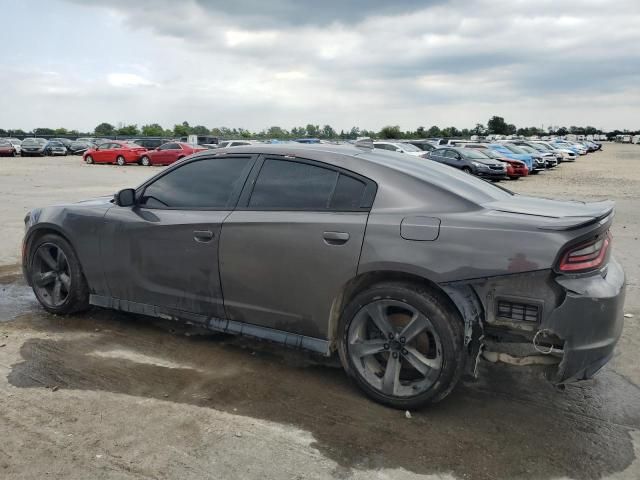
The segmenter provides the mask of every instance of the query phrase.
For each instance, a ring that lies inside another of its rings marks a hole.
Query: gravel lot
[[[607,144],[602,151],[536,176],[502,184],[518,192],[559,198],[617,200],[617,215],[613,229],[615,253],[625,268],[628,280],[626,310],[629,314],[616,357],[595,380],[560,391],[547,384],[538,372],[509,367],[481,365],[479,381],[465,381],[444,403],[405,417],[405,413],[387,409],[368,401],[348,383],[340,368],[315,357],[241,339],[204,333],[182,325],[96,309],[81,316],[62,318],[42,313],[17,271],[23,214],[33,207],[109,194],[123,187],[135,186],[160,169],[140,167],[87,166],[78,158],[0,158],[0,218],[3,222],[0,250],[0,478],[121,479],[154,478],[298,478],[579,479],[640,479],[640,167],[640,146]]]

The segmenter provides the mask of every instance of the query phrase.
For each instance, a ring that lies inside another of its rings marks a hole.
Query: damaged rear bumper
[[[625,278],[623,270],[613,257],[605,270],[593,275],[578,277],[558,277],[554,280],[566,291],[564,301],[542,322],[541,329],[546,329],[564,340],[563,357],[554,380],[558,383],[569,383],[591,378],[612,358],[614,349],[622,331],[624,318]]]

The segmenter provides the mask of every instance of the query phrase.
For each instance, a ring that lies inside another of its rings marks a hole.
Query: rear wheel
[[[85,158],[85,162],[88,164],[93,164],[94,162],[94,160],[92,156],[91,155],[87,155]]]
[[[339,346],[340,359],[346,372],[367,395],[376,401],[395,408],[405,409],[418,407],[441,400],[451,392],[459,380],[464,368],[463,337],[463,324],[457,312],[429,289],[423,286],[396,282],[377,285],[357,295],[346,307],[341,318],[341,340]]]
[[[89,290],[78,260],[70,244],[63,238],[55,234],[46,234],[35,241],[32,246],[28,267],[29,278],[34,292],[38,300],[47,311],[57,314],[68,314],[87,309],[89,305]]]
[[[124,166],[126,163],[125,158],[122,156],[118,156],[116,159],[116,161],[117,165],[122,166]]]
[[[145,155],[140,160],[140,164],[144,166],[151,166],[151,163],[149,157]]]

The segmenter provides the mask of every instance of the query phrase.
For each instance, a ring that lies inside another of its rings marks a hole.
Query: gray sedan
[[[611,202],[565,202],[519,196],[443,164],[363,146],[261,144],[202,152],[176,163],[134,189],[124,189],[112,197],[33,210],[25,217],[23,272],[45,310],[58,314],[71,314],[93,306],[191,322],[213,330],[250,336],[326,355],[338,355],[347,374],[372,399],[397,408],[414,408],[447,397],[465,372],[474,375],[478,359],[514,359],[516,364],[542,363],[553,383],[572,382],[592,377],[611,357],[622,328],[625,283],[622,269],[613,257],[609,232],[615,211]]]

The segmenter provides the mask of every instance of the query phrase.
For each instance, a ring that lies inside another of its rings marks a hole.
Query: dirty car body
[[[614,215],[613,202],[566,202],[517,195],[444,165],[395,153],[351,145],[247,145],[199,153],[177,162],[135,189],[122,190],[116,197],[33,210],[27,215],[23,262],[25,276],[43,305],[50,311],[65,313],[64,292],[76,302],[73,310],[92,305],[165,318],[178,319],[223,332],[246,335],[328,355],[338,352],[348,374],[375,400],[401,409],[443,399],[453,388],[463,371],[473,372],[482,349],[550,359],[549,378],[557,384],[590,378],[610,359],[622,329],[625,282],[623,270],[611,254],[610,228]],[[420,345],[410,344],[419,332],[425,335]]]

